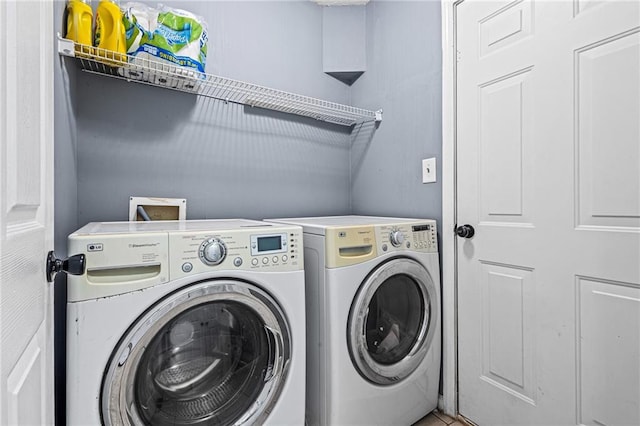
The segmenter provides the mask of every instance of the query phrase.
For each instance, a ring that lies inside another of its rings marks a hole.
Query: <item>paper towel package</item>
[[[173,87],[183,84],[185,80],[202,77],[199,73],[205,73],[208,40],[207,25],[203,18],[187,11],[168,7],[160,5],[157,9],[136,2],[124,4],[124,21],[126,33],[127,52],[130,56],[130,66],[123,69],[121,74],[129,78],[139,79]]]

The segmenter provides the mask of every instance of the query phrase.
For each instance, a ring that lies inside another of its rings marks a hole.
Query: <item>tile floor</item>
[[[468,424],[464,422],[454,419],[442,413],[441,414],[437,409],[417,422],[412,426],[468,426]]]

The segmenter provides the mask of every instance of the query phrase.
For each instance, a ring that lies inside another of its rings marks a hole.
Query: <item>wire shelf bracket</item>
[[[382,119],[382,110],[372,111],[270,88],[237,80],[204,73],[170,64],[79,44],[58,35],[58,53],[63,56],[76,58],[84,71],[133,82],[186,92],[205,97],[238,104],[268,109],[307,117],[344,126],[352,126],[374,121],[378,126]]]

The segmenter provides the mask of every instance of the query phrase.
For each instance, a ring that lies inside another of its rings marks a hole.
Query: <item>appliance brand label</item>
[[[155,247],[161,244],[159,243],[146,243],[144,244],[129,244],[129,248],[136,248],[151,247]]]

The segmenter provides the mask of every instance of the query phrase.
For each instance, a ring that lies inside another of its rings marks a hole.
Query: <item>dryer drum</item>
[[[425,306],[417,283],[410,277],[406,275],[397,275],[386,279],[378,288],[371,298],[364,325],[367,349],[374,361],[384,365],[389,365],[399,362],[410,352],[418,337],[422,327],[423,319],[429,315],[429,307]]]
[[[435,327],[439,316],[436,287],[427,270],[412,258],[394,258],[380,265],[372,271],[361,285],[352,304],[347,327],[349,352],[354,366],[361,376],[370,382],[381,385],[389,385],[407,378],[422,362],[430,346],[436,331]]]
[[[287,361],[290,355],[289,328],[279,307],[266,293],[245,283],[230,284],[227,280],[222,286],[218,281],[190,287],[169,297],[150,310],[125,337],[114,354],[113,359],[120,359],[119,352],[132,345],[131,353],[123,364],[112,363],[105,377],[102,399],[103,417],[105,424],[139,425],[180,425],[239,424],[248,419],[258,422],[265,417],[279,396],[287,371]]]

